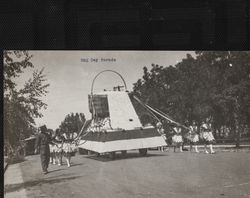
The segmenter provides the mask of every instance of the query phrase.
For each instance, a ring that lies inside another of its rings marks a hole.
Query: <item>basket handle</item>
[[[94,83],[97,77],[101,74],[105,72],[112,72],[118,75],[122,80],[124,84],[126,92],[127,90],[127,88],[126,83],[124,79],[121,75],[122,74],[120,74],[117,72],[113,70],[104,70],[100,72],[99,72],[95,77],[92,82],[91,89],[91,95],[93,95],[93,93]]]

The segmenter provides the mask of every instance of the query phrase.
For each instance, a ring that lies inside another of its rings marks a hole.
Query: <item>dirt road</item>
[[[25,188],[27,192],[28,197],[82,198],[141,198],[139,197],[176,198],[225,197],[229,198],[242,197],[250,198],[250,152],[221,152],[211,155],[201,153],[199,154],[187,152],[181,153],[149,151],[148,157],[139,157],[137,152],[130,151],[126,159],[122,159],[118,154],[118,159],[111,161],[106,158],[99,158],[94,156],[76,155],[72,160],[73,165],[69,169],[64,162],[64,166],[50,165],[49,169],[50,173],[46,175],[41,174],[40,160],[38,155],[27,157],[27,161],[21,163],[20,165],[24,181],[24,183],[6,186],[5,190],[9,192]]]

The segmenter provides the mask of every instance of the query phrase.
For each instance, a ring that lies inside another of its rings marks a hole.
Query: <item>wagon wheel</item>
[[[114,152],[109,152],[109,158],[113,160],[115,159],[116,153]]]
[[[125,151],[124,149],[122,152],[121,150],[122,157],[125,158],[127,153],[126,149]]]
[[[146,148],[144,149],[139,149],[139,152],[141,156],[146,156],[147,154],[147,149]]]

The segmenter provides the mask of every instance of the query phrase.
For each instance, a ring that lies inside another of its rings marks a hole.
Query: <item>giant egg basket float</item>
[[[88,95],[89,106],[89,110],[92,115],[92,119],[87,121],[84,126],[77,146],[86,150],[94,152],[98,154],[104,154],[108,153],[113,159],[116,152],[120,152],[123,154],[130,150],[139,150],[139,153],[143,156],[147,154],[148,148],[158,147],[167,145],[164,139],[154,126],[143,127],[142,123],[141,123],[129,96],[128,93],[125,81],[121,75],[117,72],[112,70],[104,70],[96,75],[92,83],[91,90],[91,94]],[[121,90],[119,86],[115,89],[111,91],[105,91],[97,93],[93,93],[94,83],[98,76],[105,72],[112,72],[118,75],[123,80],[125,90]]]

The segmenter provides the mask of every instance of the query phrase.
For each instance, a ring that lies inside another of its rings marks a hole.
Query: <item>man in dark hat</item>
[[[49,142],[50,144],[51,139],[50,134],[49,136],[48,131],[46,125],[44,125],[38,128],[40,132],[37,137],[35,147],[36,148],[35,153],[39,153],[37,152],[40,151],[40,155],[42,168],[43,173],[46,174],[49,172],[47,171],[49,163],[50,155]]]

